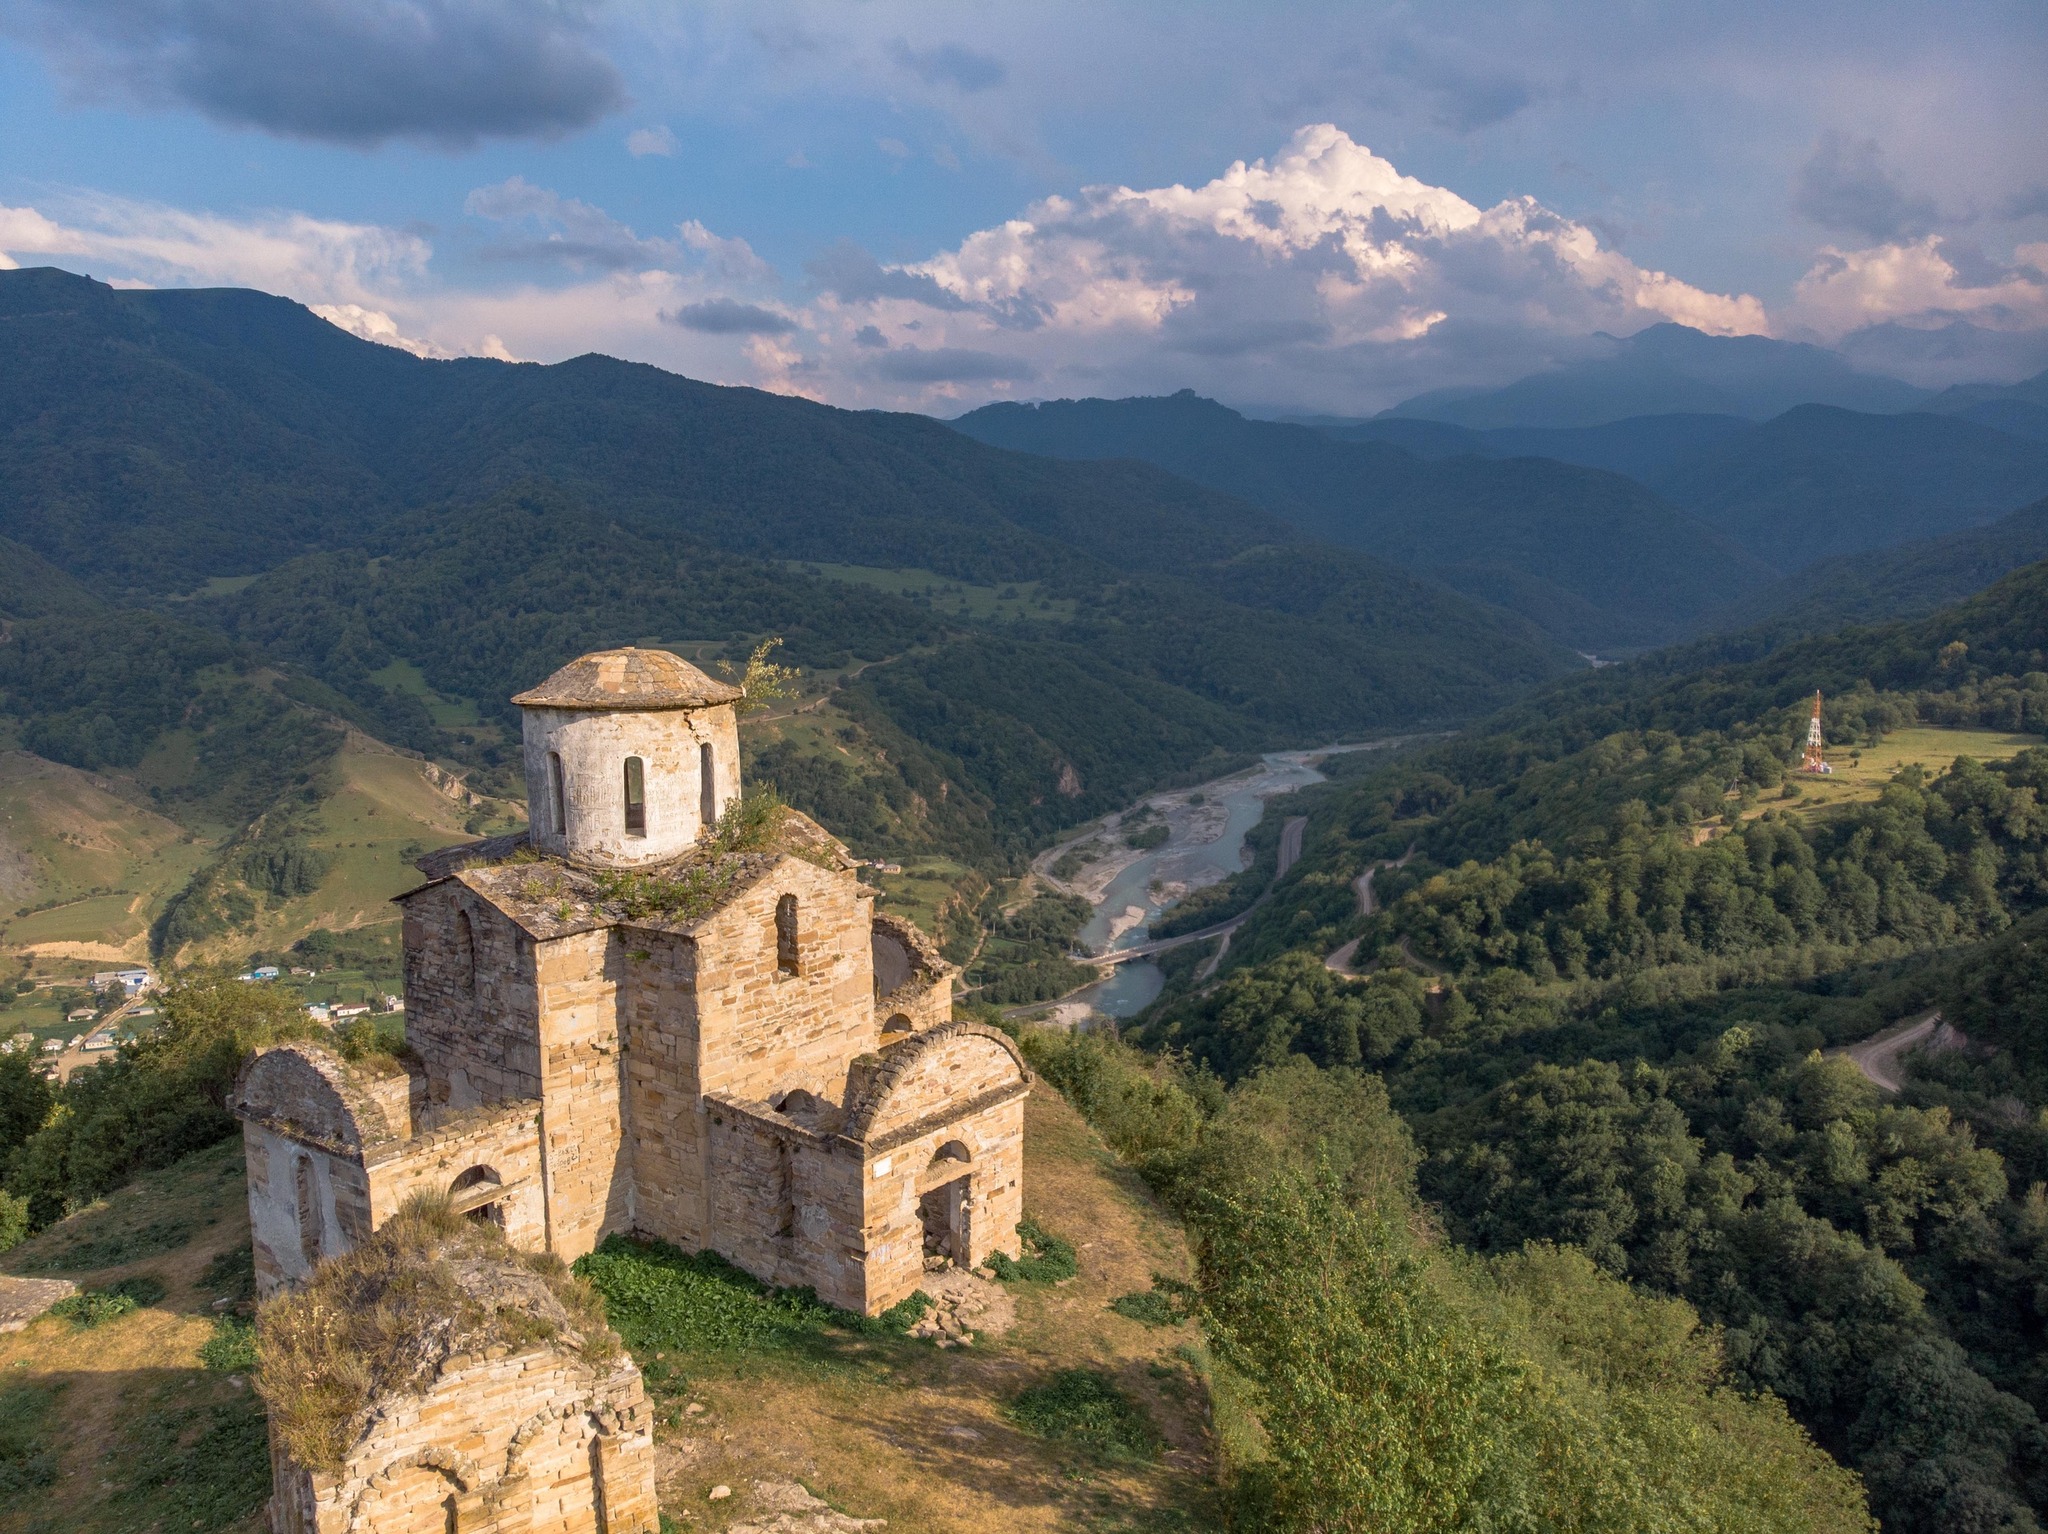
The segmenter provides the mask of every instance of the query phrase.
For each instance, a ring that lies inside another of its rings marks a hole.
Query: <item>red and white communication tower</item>
[[[1814,698],[1801,771],[1813,774],[1831,774],[1833,770],[1825,759],[1821,719],[1822,703],[1821,693],[1817,689]]]

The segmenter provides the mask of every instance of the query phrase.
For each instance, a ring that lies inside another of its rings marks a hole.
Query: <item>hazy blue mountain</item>
[[[1622,475],[1544,459],[1424,458],[1386,442],[1342,442],[1306,426],[1249,419],[1187,390],[1173,397],[990,405],[953,423],[982,442],[1069,459],[1138,459],[1252,502],[1314,537],[1387,557],[1522,614],[1577,648],[1596,649],[1654,643],[1767,579],[1759,563]]]
[[[1859,411],[1894,412],[1915,407],[1929,392],[1887,377],[1858,371],[1839,356],[1820,347],[1759,337],[1715,337],[1675,324],[1658,324],[1625,339],[1602,337],[1600,354],[1485,391],[1439,391],[1402,402],[1384,415],[1433,419],[1474,428],[1591,426],[1645,415],[1722,414],[1763,421],[1803,403],[1821,403]]]
[[[2041,500],[1983,526],[1894,547],[1826,558],[1757,592],[1701,623],[1701,633],[1725,632],[1767,625],[1777,632],[1818,633],[1848,623],[1878,623],[1918,616],[1972,595],[2016,569],[2048,558],[2048,500]]]
[[[2011,385],[1970,384],[1950,387],[1926,402],[1921,408],[1932,413],[1951,415],[2015,435],[2048,441],[2048,370],[2034,377]]]
[[[1832,555],[1884,548],[1983,524],[2048,493],[2048,444],[2012,436],[1958,417],[1920,412],[1883,416],[1808,404],[1671,464],[1647,481],[1667,499],[1724,532],[1748,551],[1788,574]]]
[[[1675,461],[1752,428],[1754,424],[1736,415],[1671,414],[1634,417],[1590,427],[1511,427],[1481,431],[1437,421],[1385,416],[1363,421],[1304,421],[1338,440],[1387,442],[1430,459],[1467,454],[1491,458],[1540,457],[1611,471],[1642,481]]]

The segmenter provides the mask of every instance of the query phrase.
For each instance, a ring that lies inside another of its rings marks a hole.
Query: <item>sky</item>
[[[842,404],[954,414],[990,400],[1196,391],[1266,413],[1367,414],[1427,388],[1500,384],[1661,322],[1814,343],[1925,385],[2029,375],[2048,365],[2048,14],[2040,0],[1492,3],[912,3],[908,0],[0,0],[0,266],[56,265],[127,285],[253,287],[295,298],[355,334],[429,355],[554,361],[592,351]]]

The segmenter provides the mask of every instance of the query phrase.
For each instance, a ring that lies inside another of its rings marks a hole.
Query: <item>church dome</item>
[[[578,710],[633,712],[700,708],[737,702],[743,695],[742,688],[717,680],[669,651],[628,647],[587,654],[566,665],[536,687],[511,698],[517,706]]]

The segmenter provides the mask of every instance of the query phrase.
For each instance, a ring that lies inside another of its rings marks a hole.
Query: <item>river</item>
[[[1262,817],[1268,799],[1324,779],[1313,763],[1336,752],[1374,748],[1355,745],[1267,754],[1256,767],[1194,787],[1151,795],[1124,816],[1148,804],[1162,812],[1171,831],[1167,842],[1117,865],[1105,882],[1089,878],[1087,869],[1074,882],[1074,892],[1096,903],[1095,913],[1079,932],[1079,948],[1091,953],[1105,953],[1137,945],[1149,939],[1149,925],[1189,892],[1221,881],[1246,866],[1244,839]],[[1061,1014],[1074,1019],[1089,1011],[1115,1018],[1131,1017],[1157,997],[1165,981],[1158,965],[1140,958],[1118,966],[1111,976],[1062,998]],[[1089,837],[1072,838],[1038,860],[1046,866],[1065,848]],[[1092,835],[1112,836],[1120,815],[1102,823]]]

